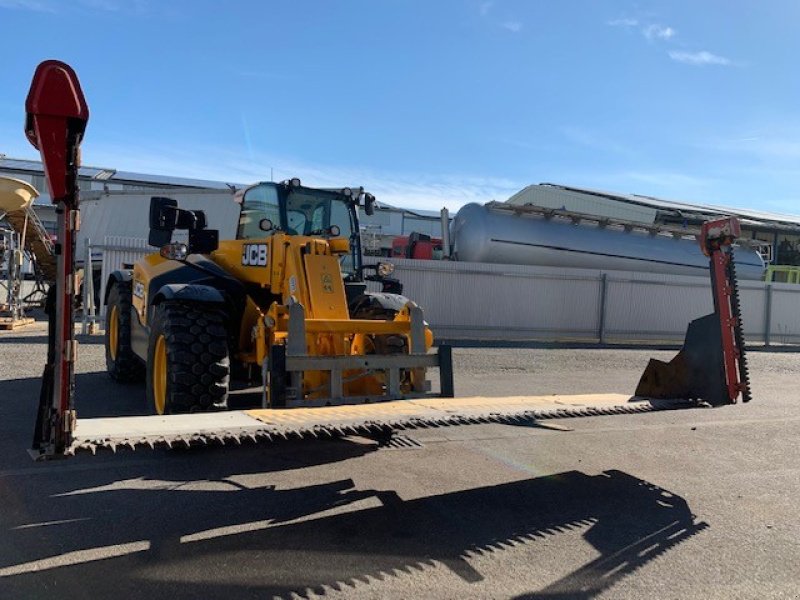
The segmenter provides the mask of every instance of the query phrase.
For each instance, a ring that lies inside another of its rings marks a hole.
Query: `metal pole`
[[[88,244],[88,240],[85,240],[84,259],[83,275],[82,298],[82,322],[81,331],[82,335],[86,335],[88,332],[88,295],[87,272],[87,264],[89,264],[88,256],[89,249]]]
[[[605,331],[606,309],[607,283],[607,276],[604,272],[600,277],[599,311],[597,336],[600,344],[605,344]]]
[[[9,311],[13,311],[13,273],[14,251],[14,245],[15,235],[12,231],[6,238],[7,240],[6,260],[7,292],[6,303]]]
[[[451,254],[450,247],[449,222],[449,212],[446,207],[441,209],[440,217],[441,219],[442,238],[443,258],[449,258]]]
[[[764,322],[764,342],[766,347],[769,347],[771,343],[771,332],[772,310],[773,288],[772,284],[768,283],[766,286],[765,309]]]
[[[22,268],[24,261],[23,250],[23,242],[20,241],[21,237],[17,237],[17,242],[13,252],[14,270],[14,274],[13,315],[15,319],[23,319],[23,314],[21,296],[22,298]]]
[[[88,280],[85,280],[85,285],[88,284],[88,293],[89,331],[90,335],[96,333],[97,319],[97,309],[95,301],[94,274],[94,270],[92,260],[92,248],[91,239],[87,238],[86,242],[87,250],[87,255],[89,267],[89,275]]]

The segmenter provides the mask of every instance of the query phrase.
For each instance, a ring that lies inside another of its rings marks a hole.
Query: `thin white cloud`
[[[570,143],[594,150],[606,152],[612,152],[633,157],[637,154],[634,150],[609,138],[607,135],[599,135],[582,127],[566,126],[561,129],[562,134]]]
[[[761,162],[775,166],[783,163],[795,166],[800,159],[800,128],[790,124],[785,124],[783,132],[772,131],[748,136],[709,140],[699,143],[698,147],[721,152],[737,154],[754,158]]]
[[[502,27],[514,33],[520,32],[523,26],[522,22],[516,21],[507,21],[502,23]]]
[[[684,173],[668,171],[628,171],[620,174],[620,176],[631,181],[645,183],[652,186],[658,186],[665,189],[700,189],[710,187],[715,183],[714,179],[706,177],[700,177]]]
[[[486,16],[490,11],[494,5],[494,1],[485,1],[480,4],[479,8],[479,12],[481,16]]]
[[[80,4],[84,6],[85,8],[93,10],[98,10],[110,12],[116,12],[121,10],[124,8],[125,4],[119,0],[80,0]]]
[[[48,2],[40,0],[0,0],[0,9],[7,9],[26,10],[38,12],[55,12],[54,7]]]
[[[134,148],[96,143],[83,149],[83,163],[89,165],[109,165],[117,170],[222,181],[231,183],[246,184],[269,179],[271,172],[276,180],[298,177],[306,184],[317,187],[363,186],[377,197],[379,202],[412,209],[437,210],[444,207],[454,210],[469,202],[485,203],[491,200],[505,200],[527,183],[496,177],[442,173],[419,173],[378,171],[346,165],[320,164],[293,160],[260,153],[211,148],[173,149],[142,147]]]
[[[705,51],[692,52],[684,51],[669,51],[669,57],[674,61],[695,66],[706,66],[710,65],[725,66],[731,66],[734,64],[730,59]]]
[[[606,25],[631,30],[637,27],[645,38],[651,41],[658,40],[670,40],[678,33],[673,27],[649,21],[648,19],[643,19],[628,17],[621,17],[606,21]]]
[[[671,27],[658,24],[650,24],[642,29],[642,34],[649,40],[654,40],[658,39],[663,40],[668,40],[675,36],[677,32]]]
[[[0,8],[52,13],[79,10],[90,11],[140,13],[146,12],[148,8],[148,0],[75,0],[69,4],[53,0],[0,0]]]
[[[618,19],[613,19],[606,22],[607,25],[615,27],[621,27],[630,28],[638,26],[639,22],[638,19],[632,18],[616,18]]]

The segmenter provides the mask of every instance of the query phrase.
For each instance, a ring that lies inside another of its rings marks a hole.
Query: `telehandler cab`
[[[400,294],[403,286],[390,277],[390,264],[363,265],[360,238],[359,207],[371,215],[375,198],[361,189],[324,190],[304,187],[298,178],[279,183],[259,183],[235,194],[241,206],[236,240],[219,241],[217,231],[207,229],[204,213],[180,209],[174,199],[155,197],[151,199],[149,243],[161,250],[144,258],[129,269],[113,272],[107,285],[106,358],[108,373],[117,381],[145,380],[149,408],[160,415],[225,408],[232,372],[252,379],[257,372],[263,377],[265,408],[331,405],[417,397],[430,391],[426,367],[441,367],[441,396],[453,396],[450,347],[440,346],[437,354],[427,354],[434,340],[418,306]],[[172,241],[174,230],[188,230],[187,242]],[[368,280],[382,284],[382,292],[367,291]]]

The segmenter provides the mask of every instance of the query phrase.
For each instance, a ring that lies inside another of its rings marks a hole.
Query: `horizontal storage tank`
[[[460,209],[452,223],[453,258],[458,261],[592,269],[636,271],[682,275],[701,275],[708,270],[708,259],[702,253],[696,241],[689,238],[675,238],[670,235],[654,235],[634,230],[629,232],[617,227],[600,227],[595,223],[575,224],[564,218],[546,218],[541,215],[520,215],[471,202]],[[748,247],[737,247],[734,253],[738,279],[761,280],[765,268],[763,260],[756,251]]]

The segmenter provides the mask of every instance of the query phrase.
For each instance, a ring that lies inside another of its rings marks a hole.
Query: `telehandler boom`
[[[739,223],[733,219],[705,224],[700,243],[710,260],[715,313],[691,323],[683,350],[668,364],[650,361],[634,398],[623,394],[500,398],[453,398],[450,349],[442,346],[432,355],[432,337],[417,306],[400,295],[398,285],[379,265],[371,278],[384,284],[383,293],[367,293],[358,235],[357,206],[369,211],[373,198],[360,190],[312,190],[293,180],[278,184],[258,184],[243,192],[238,239],[219,242],[216,232],[207,230],[203,213],[182,210],[170,199],[154,198],[151,204],[151,244],[161,249],[134,266],[111,277],[107,330],[107,364],[110,375],[119,381],[146,378],[152,416],[77,419],[73,375],[77,353],[73,317],[75,296],[74,233],[79,225],[79,201],[76,181],[80,147],[89,113],[75,72],[65,63],[45,61],[36,70],[26,105],[26,135],[42,156],[53,202],[58,206],[57,277],[50,294],[48,361],[44,374],[32,454],[37,459],[55,458],[86,450],[269,441],[279,438],[353,434],[386,435],[396,430],[478,423],[501,423],[730,404],[750,397],[735,277],[730,258]],[[246,372],[260,372],[264,388],[262,408],[224,411],[232,365]],[[429,366],[441,369],[440,397],[432,397],[424,375]],[[175,229],[188,230],[188,244],[171,241]]]

